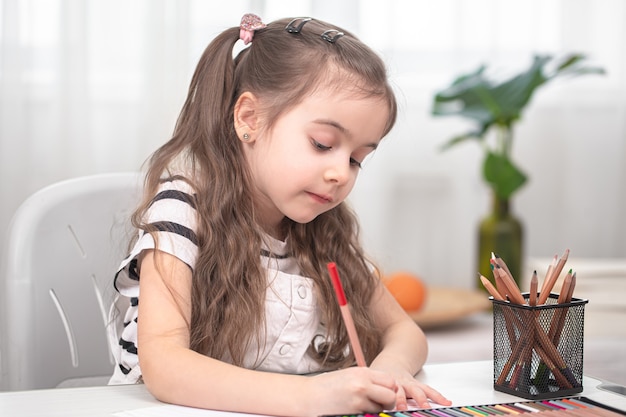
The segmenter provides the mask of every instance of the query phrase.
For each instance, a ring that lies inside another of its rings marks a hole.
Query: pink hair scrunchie
[[[240,27],[240,38],[244,43],[246,45],[252,41],[255,31],[259,29],[265,28],[267,25],[263,23],[260,17],[254,14],[248,13],[243,16],[241,20]]]

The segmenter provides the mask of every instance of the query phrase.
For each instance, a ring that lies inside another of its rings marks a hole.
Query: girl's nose
[[[328,167],[325,172],[325,177],[326,181],[334,182],[340,185],[344,185],[349,181],[351,174],[351,165],[347,162],[338,162]]]

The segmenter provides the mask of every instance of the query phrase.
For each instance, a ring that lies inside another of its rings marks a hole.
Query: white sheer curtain
[[[626,256],[626,225],[622,213],[626,211],[626,27],[626,4],[619,0],[437,0],[264,1],[148,0],[0,0],[0,230],[3,236],[13,211],[30,193],[57,180],[98,172],[136,170],[154,149],[169,138],[196,61],[209,40],[225,27],[236,25],[244,12],[254,11],[268,21],[279,17],[309,15],[345,26],[379,51],[387,61],[401,104],[401,115],[395,130],[363,172],[352,199],[362,219],[365,244],[386,269],[410,269],[423,275],[426,281],[470,287],[474,281],[475,225],[490,203],[479,173],[480,150],[470,144],[441,154],[437,148],[443,141],[466,128],[462,120],[432,118],[429,113],[433,94],[459,74],[484,63],[510,71],[527,64],[533,53],[587,52],[592,62],[607,68],[608,75],[556,83],[538,94],[517,131],[515,157],[531,176],[531,181],[513,202],[527,229],[527,255],[550,256],[569,246],[573,256]]]

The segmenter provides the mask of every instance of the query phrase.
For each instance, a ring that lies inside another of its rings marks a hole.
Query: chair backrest
[[[48,186],[29,197],[17,210],[12,220],[7,237],[5,260],[4,284],[0,295],[4,312],[4,326],[1,355],[3,363],[2,378],[3,389],[16,390],[57,387],[70,379],[111,376],[114,364],[107,335],[109,325],[108,312],[116,297],[112,282],[116,268],[125,255],[131,235],[129,217],[140,197],[141,179],[137,173],[116,173],[90,176],[67,180]]]

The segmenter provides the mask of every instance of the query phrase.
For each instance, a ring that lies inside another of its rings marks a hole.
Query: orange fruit
[[[423,308],[426,299],[427,291],[426,285],[418,275],[409,272],[401,271],[388,275],[383,278],[383,282],[388,290],[391,294],[405,311],[415,312]]]

